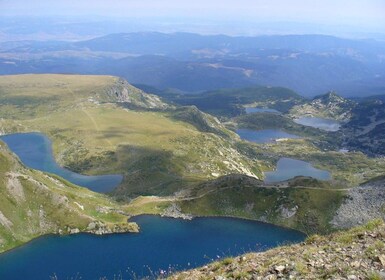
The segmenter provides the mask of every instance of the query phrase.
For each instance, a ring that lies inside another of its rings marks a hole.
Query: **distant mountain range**
[[[209,36],[187,33],[178,33],[168,34],[151,32],[113,34],[85,41],[71,42],[50,41],[44,42],[30,41],[4,42],[0,44],[0,74],[41,73],[106,74],[124,77],[131,83],[144,84],[163,89],[174,89],[185,92],[198,92],[222,88],[233,88],[260,85],[288,87],[306,96],[314,96],[334,89],[344,96],[364,96],[382,94],[385,88],[385,42],[372,40],[353,40],[321,35],[297,35],[246,37],[233,37],[221,35]]]

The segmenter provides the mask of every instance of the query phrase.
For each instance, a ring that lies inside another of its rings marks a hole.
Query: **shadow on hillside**
[[[145,148],[133,145],[120,145],[117,150],[115,156],[119,166],[124,175],[123,183],[110,194],[120,200],[124,200],[128,197],[135,197],[141,195],[169,195],[177,191],[180,186],[186,184],[182,174],[184,167],[184,163],[183,159],[174,156],[172,152],[158,149]]]

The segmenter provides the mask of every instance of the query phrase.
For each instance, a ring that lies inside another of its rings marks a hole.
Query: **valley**
[[[165,104],[156,97],[145,94],[141,96],[142,92],[130,86],[126,101],[124,93],[127,88],[115,90],[118,79],[113,77],[85,76],[63,76],[63,80],[59,80],[66,86],[59,86],[55,101],[36,104],[36,108],[26,111],[22,104],[4,102],[2,106],[5,110],[1,117],[3,131],[7,133],[39,131],[47,135],[53,142],[53,152],[58,163],[74,171],[90,175],[101,174],[124,174],[123,182],[115,192],[117,195],[142,194],[169,194],[176,191],[176,184],[193,182],[229,173],[243,173],[253,176],[260,176],[259,166],[237,151],[231,139],[235,134],[228,131],[213,119],[209,119],[203,124],[197,122],[199,115],[195,116],[186,111],[184,116],[174,109],[164,110]],[[16,87],[17,81],[2,76],[4,92],[11,84],[15,95],[29,95],[22,90],[26,85],[23,79],[32,80],[38,78],[42,81],[31,94],[31,99],[38,99],[40,94],[39,88],[44,88],[45,94],[56,89],[59,76],[52,75],[40,76],[18,76],[22,84]],[[201,132],[205,125],[218,133],[217,134]],[[152,97],[158,102],[155,109],[147,104],[153,102]],[[223,155],[227,158],[228,164],[223,164]],[[177,120],[185,118],[191,123]],[[223,134],[231,140],[226,139],[218,134]],[[139,100],[136,104],[130,98]],[[203,146],[199,145],[202,141],[207,143]],[[6,111],[12,109],[13,115]],[[135,106],[135,110],[126,106]],[[153,188],[150,193],[146,188]],[[87,86],[93,90],[87,91]],[[70,87],[77,88],[76,92]],[[99,83],[101,87],[94,86]]]
[[[382,0],[313,2],[302,0],[179,1],[67,0],[2,0],[0,9],[0,280],[264,280],[304,279],[385,280],[385,6]]]
[[[348,215],[335,224],[331,223],[349,193],[349,189],[382,175],[385,168],[385,160],[380,157],[370,157],[358,151],[340,152],[343,145],[343,129],[332,132],[298,124],[292,120],[301,114],[322,117],[329,111],[329,117],[334,114],[330,108],[339,108],[338,115],[344,107],[341,103],[326,102],[329,106],[319,106],[326,101],[307,101],[284,89],[276,88],[266,89],[260,88],[235,91],[238,99],[219,99],[218,108],[240,108],[234,117],[223,115],[220,110],[215,117],[201,111],[195,107],[181,107],[174,98],[173,103],[167,103],[167,98],[148,94],[115,77],[106,76],[40,75],[0,76],[1,131],[8,134],[17,133],[40,132],[52,139],[53,155],[59,164],[75,172],[88,175],[123,174],[123,181],[108,194],[126,215],[154,214],[178,217],[191,216],[226,216],[247,218],[295,228],[309,234],[329,232],[345,224],[352,217]],[[326,181],[300,176],[281,182],[263,182],[267,173],[273,170],[282,157],[304,161],[330,174]],[[262,143],[254,143],[240,139],[236,132],[239,128],[255,130],[277,129],[298,135],[298,139],[279,139]],[[247,114],[241,109],[250,104],[266,107],[284,108],[276,102],[282,99],[282,95],[287,95],[289,102],[282,113],[260,112]],[[201,106],[198,99],[190,99],[189,105]],[[346,110],[354,112],[349,102]],[[217,110],[213,107],[206,112],[213,113]]]

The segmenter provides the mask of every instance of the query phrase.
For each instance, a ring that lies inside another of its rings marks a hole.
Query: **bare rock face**
[[[281,216],[286,219],[288,219],[292,217],[297,213],[298,207],[296,204],[294,207],[290,208],[288,208],[283,205],[281,205],[279,209],[280,211]]]
[[[13,225],[13,224],[0,210],[0,225],[10,230]]]
[[[139,226],[135,223],[131,222],[119,224],[109,225],[99,221],[93,221],[88,224],[88,225],[85,231],[93,234],[100,235],[116,233],[127,233],[125,232],[138,233],[139,231]]]
[[[137,88],[131,85],[124,79],[119,79],[114,85],[107,89],[106,93],[108,101],[112,102],[122,103],[130,107],[135,108],[150,109],[165,110],[171,106],[165,103],[156,95],[148,94]]]
[[[24,188],[23,187],[19,180],[18,175],[17,173],[8,173],[6,174],[8,181],[7,179],[6,187],[8,191],[8,192],[18,203],[20,202],[24,202],[25,200]]]
[[[371,220],[379,218],[385,219],[385,180],[380,180],[382,181],[368,183],[364,185],[349,190],[348,195],[344,202],[337,211],[336,214],[331,223],[335,228],[349,228],[366,223]]]
[[[193,219],[193,216],[189,214],[182,213],[180,206],[174,203],[164,210],[164,211],[161,215],[161,216],[166,217],[177,218],[186,220],[190,220]]]

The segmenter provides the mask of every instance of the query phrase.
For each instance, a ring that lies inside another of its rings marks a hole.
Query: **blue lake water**
[[[121,183],[123,176],[119,175],[86,176],[73,172],[62,167],[57,164],[53,156],[52,149],[52,143],[45,135],[38,133],[21,133],[17,134],[13,134],[1,136],[0,139],[6,143],[12,152],[14,152],[27,167],[55,174],[65,179],[74,184],[85,187],[97,192],[108,192],[112,190]]]
[[[169,267],[179,270],[190,268],[202,265],[220,257],[232,256],[251,251],[261,251],[288,242],[301,242],[306,236],[300,232],[264,223],[230,218],[196,218],[191,221],[144,215],[131,219],[141,226],[141,234],[120,234],[101,236],[82,234],[67,236],[57,236],[51,235],[37,239],[23,246],[0,255],[0,279],[23,279],[35,280],[50,279],[49,276],[55,275],[60,279],[98,279],[103,276],[112,279],[137,279],[146,276],[152,276],[161,270],[169,271]]]
[[[258,143],[271,143],[275,141],[276,139],[289,138],[291,139],[300,138],[299,136],[287,133],[283,131],[279,130],[270,129],[264,130],[239,129],[238,129],[236,132],[241,138],[242,139],[253,142]]]
[[[297,176],[306,176],[314,178],[321,180],[331,180],[331,173],[327,171],[318,169],[313,167],[310,163],[304,161],[287,158],[281,158],[277,164],[277,170],[270,172],[265,172],[265,182],[270,183],[278,182],[286,180],[293,178]]]
[[[340,128],[340,123],[334,120],[312,117],[301,117],[299,118],[294,120],[294,122],[295,122],[302,125],[309,126],[321,129],[322,130],[334,132],[334,131],[338,131]]]
[[[246,107],[245,109],[247,114],[255,113],[259,113],[264,112],[280,114],[280,112],[274,109],[266,108],[260,108]]]

